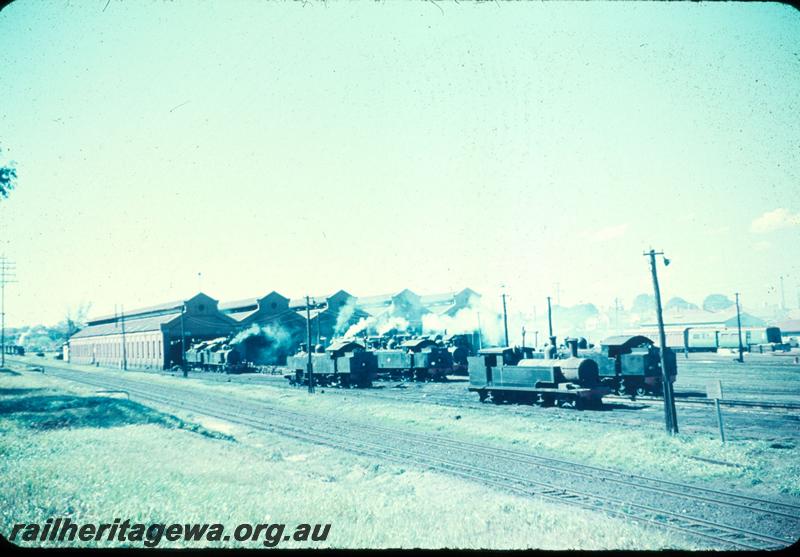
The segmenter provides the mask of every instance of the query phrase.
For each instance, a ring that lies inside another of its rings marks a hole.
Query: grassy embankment
[[[354,420],[447,435],[478,443],[491,443],[550,456],[556,456],[633,473],[690,481],[724,489],[753,491],[752,495],[800,497],[800,449],[793,439],[767,440],[731,440],[723,446],[715,434],[705,436],[684,434],[669,438],[657,424],[639,428],[613,427],[613,412],[601,423],[582,417],[582,412],[539,409],[532,415],[514,406],[463,408],[399,402],[395,403],[318,389],[315,396],[309,397],[303,389],[283,389],[263,385],[255,386],[233,383],[220,384],[160,375],[135,373],[146,380],[166,385],[174,384],[189,385],[196,389],[222,392],[278,404],[286,408],[306,412],[339,416]],[[465,390],[464,397],[477,396]]]
[[[206,428],[119,398],[108,397],[45,375],[0,372],[0,495],[0,532],[8,536],[14,523],[45,522],[48,518],[68,517],[77,522],[109,522],[118,517],[146,523],[221,522],[229,530],[239,523],[331,523],[329,539],[319,546],[369,548],[398,547],[644,549],[693,546],[680,536],[581,510],[508,495],[445,476],[377,462],[246,429],[207,422]],[[82,546],[116,544],[103,542],[73,542]],[[260,542],[240,542],[244,547],[261,547]],[[162,541],[160,547],[186,544]],[[298,547],[293,541],[283,547]]]

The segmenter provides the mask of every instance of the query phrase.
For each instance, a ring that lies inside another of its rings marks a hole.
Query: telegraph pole
[[[0,256],[0,367],[5,366],[5,353],[6,349],[5,342],[5,285],[11,283],[16,283],[15,267],[15,263],[4,256]]]
[[[522,342],[522,346],[523,350],[525,348],[525,344],[526,330],[524,326],[522,326],[521,331]]]
[[[477,314],[478,334],[478,349],[482,351],[482,330],[480,318],[480,313],[478,310]]]
[[[782,274],[780,277],[781,299],[781,310],[786,311],[785,293],[784,288],[784,277]]]
[[[125,325],[124,306],[121,306],[120,316],[121,326],[122,353],[122,369],[127,372],[127,357],[126,348]]]
[[[739,294],[737,291],[735,294],[736,302],[737,318],[739,355],[737,361],[743,364],[743,344],[742,339],[741,320],[740,315]]]
[[[186,311],[186,305],[184,301],[181,310],[180,318],[181,336],[181,343],[180,366],[185,378],[187,375],[187,370],[185,364],[185,334],[184,315]]]
[[[672,387],[669,378],[665,363],[665,358],[666,342],[661,303],[660,291],[657,274],[656,261],[655,255],[663,255],[663,252],[657,252],[652,249],[648,252],[643,253],[644,256],[649,256],[653,283],[659,332],[660,350],[660,362],[661,366],[664,401],[665,421],[666,431],[671,435],[678,434],[678,426]],[[669,260],[665,256],[664,260],[665,266],[669,264]]]
[[[504,322],[505,342],[505,346],[509,346],[508,322],[507,321],[506,297],[505,291],[502,295],[503,313]]]
[[[556,343],[556,339],[553,333],[552,316],[551,298],[549,295],[547,298],[548,319],[548,323],[549,341],[550,345],[548,349],[548,358],[555,359],[557,352],[555,344]]]
[[[310,297],[306,295],[307,330],[307,351],[308,359],[307,364],[308,390],[309,394],[314,393],[314,383],[312,357],[311,342],[311,323],[310,312],[311,306],[310,301]]]

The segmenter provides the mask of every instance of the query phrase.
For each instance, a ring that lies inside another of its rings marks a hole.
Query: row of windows
[[[121,359],[123,350],[122,337],[107,339],[86,343],[70,343],[71,356],[78,357],[101,359]],[[163,359],[163,349],[161,340],[135,340],[125,339],[125,353],[126,359]]]

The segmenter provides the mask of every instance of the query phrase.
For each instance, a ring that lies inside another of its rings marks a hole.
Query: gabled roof
[[[179,317],[182,313],[171,313],[128,320],[126,315],[124,322],[125,333],[134,333],[150,331],[160,331],[162,326],[168,324]],[[122,322],[113,322],[87,326],[73,335],[70,339],[74,339],[98,336],[122,334]]]
[[[240,322],[246,319],[259,311],[257,307],[250,309],[248,305],[246,308],[240,311],[224,311],[224,313],[235,320]]]
[[[432,305],[449,305],[455,303],[456,297],[457,292],[447,292],[447,293],[424,295],[419,296],[421,304],[425,306]]]
[[[258,298],[252,297],[254,298],[247,298],[239,300],[220,302],[218,308],[222,311],[228,313],[245,311],[247,308],[254,309],[258,309]]]
[[[218,301],[201,292],[187,299],[169,302],[128,311],[124,311],[124,318],[126,322],[142,317],[146,317],[170,313],[181,312],[184,305],[198,298],[205,298],[212,301],[216,304]],[[121,319],[121,314],[109,314],[88,320],[88,325],[98,324],[104,322],[113,322]]]

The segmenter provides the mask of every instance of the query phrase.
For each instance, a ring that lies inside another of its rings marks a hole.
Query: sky
[[[672,265],[659,268],[663,300],[678,295],[698,304],[710,292],[741,293],[745,308],[780,303],[779,277],[783,275],[787,306],[798,307],[800,280],[800,12],[783,4],[751,3],[262,2],[17,0],[0,12],[0,163],[16,162],[18,187],[0,206],[0,251],[17,263],[17,282],[6,288],[7,325],[55,323],[84,301],[96,315],[188,297],[201,290],[221,301],[261,295],[274,290],[291,297],[345,290],[358,296],[410,289],[422,294],[470,287],[497,301],[503,287],[513,308],[542,311],[548,294],[565,305],[589,302],[608,307],[618,297],[627,308],[638,293],[653,292],[645,249],[664,250]]]

